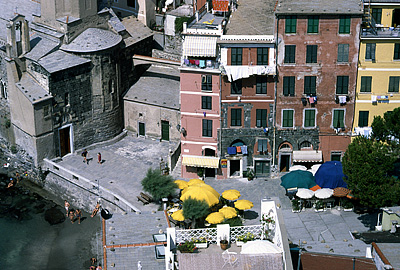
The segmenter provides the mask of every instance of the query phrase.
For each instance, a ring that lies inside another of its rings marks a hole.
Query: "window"
[[[212,120],[203,119],[202,122],[202,136],[205,137],[212,137]]]
[[[242,48],[232,48],[231,51],[231,65],[242,65]]]
[[[268,151],[268,146],[267,148],[268,143],[268,139],[258,139],[258,144],[257,151],[261,153],[269,152]]]
[[[399,92],[399,83],[400,77],[396,76],[390,76],[389,79],[389,87],[388,92]]]
[[[294,111],[292,110],[283,110],[282,113],[282,127],[293,127],[293,117]]]
[[[308,16],[308,22],[307,33],[318,33],[319,23],[319,17],[314,15],[310,16]]]
[[[344,110],[336,109],[334,110],[333,121],[333,127],[336,128],[344,128]]]
[[[241,126],[241,121],[242,109],[231,109],[231,126]]]
[[[349,52],[349,44],[338,44],[338,60],[336,60],[340,63],[346,63],[348,62]]]
[[[382,13],[382,9],[380,8],[372,8],[372,16],[377,24],[381,24]]]
[[[69,92],[66,92],[64,96],[64,102],[65,106],[69,106],[70,105],[70,101]]]
[[[202,109],[209,110],[213,109],[212,108],[212,97],[208,96],[202,96]]]
[[[242,94],[242,80],[240,79],[232,82],[231,83],[231,94],[235,95],[239,95]]]
[[[366,46],[365,60],[370,60],[375,61],[375,56],[376,44],[374,43],[367,43]]]
[[[370,76],[362,76],[361,79],[361,83],[360,92],[371,92],[372,77]]]
[[[349,34],[350,32],[351,20],[351,16],[340,16],[339,23],[339,34]]]
[[[145,136],[145,123],[141,122],[137,123],[139,124],[139,136]]]
[[[296,45],[285,45],[285,52],[284,63],[295,63],[295,57]]]
[[[284,76],[283,79],[283,95],[286,96],[294,96],[295,94],[295,76]]]
[[[202,80],[201,89],[204,91],[212,91],[212,75],[202,75]]]
[[[307,109],[305,110],[304,111],[304,127],[315,127],[315,120],[316,110],[314,109]]]
[[[46,117],[50,116],[50,106],[49,105],[45,105],[44,107],[43,105],[43,113],[44,117]]]
[[[305,76],[304,79],[304,94],[309,95],[316,95],[316,76]]]
[[[312,144],[308,141],[303,141],[300,145],[300,147],[299,145],[300,150],[312,150]]]
[[[267,94],[267,76],[257,76],[256,79],[256,94]]]
[[[400,43],[396,43],[394,49],[394,54],[393,59],[396,60],[400,60]]]
[[[257,48],[257,65],[268,65],[268,48]]]
[[[368,127],[368,123],[369,111],[359,111],[359,114],[358,127]]]
[[[348,93],[348,88],[349,76],[337,76],[336,94],[341,95],[347,95]]]
[[[127,0],[127,4],[129,8],[130,7],[135,8],[135,1],[137,0]]]
[[[296,33],[297,17],[295,16],[286,16],[285,19],[285,33],[287,34],[291,34]]]
[[[306,56],[306,63],[317,63],[317,50],[318,46],[316,45],[307,45]]]
[[[341,161],[342,153],[340,152],[332,152],[331,155],[331,161]]]
[[[256,127],[267,127],[267,109],[256,109]]]

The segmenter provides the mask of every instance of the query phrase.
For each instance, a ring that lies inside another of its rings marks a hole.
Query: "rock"
[[[53,207],[45,211],[45,219],[49,224],[53,225],[58,224],[64,222],[66,218],[63,212],[57,208],[55,207]]]

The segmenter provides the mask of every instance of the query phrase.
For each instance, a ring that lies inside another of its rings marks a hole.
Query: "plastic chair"
[[[234,255],[238,254],[235,252],[230,252],[227,250],[226,250],[222,253],[222,257],[224,261],[224,265],[221,267],[223,268],[228,264],[232,267],[238,262],[238,258]]]

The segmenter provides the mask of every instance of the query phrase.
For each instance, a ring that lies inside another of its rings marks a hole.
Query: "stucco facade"
[[[346,151],[353,123],[359,42],[361,18],[361,13],[358,7],[343,14],[339,11],[322,10],[317,8],[310,16],[307,11],[301,12],[294,10],[288,14],[284,7],[277,12],[277,39],[279,40],[277,61],[279,77],[277,83],[276,110],[276,122],[277,134],[276,153],[277,163],[280,170],[286,170],[294,163],[291,154],[286,151],[284,155],[289,155],[289,159],[282,160],[280,154],[283,144],[287,145],[294,151],[315,151],[316,160],[308,162],[306,165],[339,158]],[[342,20],[346,20],[347,27],[344,32],[341,27]],[[314,21],[316,27],[311,31],[308,25]],[[303,131],[308,131],[309,137],[304,137]],[[322,151],[323,155],[320,161],[318,151]],[[293,131],[288,137],[287,130]],[[292,30],[288,30],[289,25],[293,26]],[[345,54],[341,53],[344,47]],[[281,140],[283,136],[286,141]],[[282,141],[281,145],[277,141]]]

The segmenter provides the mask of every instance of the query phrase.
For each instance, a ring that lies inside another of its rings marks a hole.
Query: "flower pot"
[[[225,242],[226,241],[221,241],[220,244],[221,249],[224,250],[228,249],[228,242],[227,241]]]
[[[195,243],[195,246],[198,248],[207,248],[208,247],[208,243]]]

